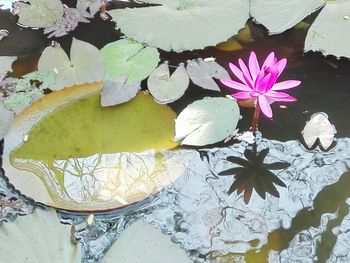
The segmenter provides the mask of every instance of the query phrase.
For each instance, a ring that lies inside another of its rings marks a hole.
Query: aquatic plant
[[[231,80],[219,80],[227,87],[241,91],[231,95],[238,100],[254,100],[255,110],[252,125],[252,129],[254,132],[257,128],[260,111],[269,118],[272,118],[273,114],[270,104],[274,102],[293,102],[297,99],[283,92],[280,92],[280,90],[290,89],[298,86],[302,83],[298,80],[288,80],[276,83],[277,79],[281,74],[287,65],[287,59],[285,58],[278,60],[273,51],[268,55],[260,69],[260,67],[255,53],[253,50],[250,54],[248,68],[241,58],[238,61],[240,68],[229,62],[229,66],[232,72],[242,83]]]
[[[225,159],[228,161],[239,165],[242,167],[236,167],[220,172],[219,175],[221,176],[234,175],[235,180],[229,189],[228,194],[231,194],[237,190],[237,194],[243,193],[245,203],[248,204],[253,190],[254,188],[261,198],[266,199],[266,192],[276,197],[279,197],[279,193],[274,185],[275,184],[284,187],[286,187],[285,183],[269,170],[279,170],[288,168],[291,164],[284,162],[278,162],[267,164],[263,163],[269,151],[269,148],[265,148],[258,153],[256,144],[254,144],[252,149],[247,149],[243,152],[246,159],[234,156],[230,156]]]

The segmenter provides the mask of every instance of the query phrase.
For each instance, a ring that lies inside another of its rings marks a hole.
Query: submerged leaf
[[[32,214],[18,218],[13,222],[4,223],[0,227],[0,250],[2,262],[10,263],[31,262],[73,263],[77,263],[81,261],[80,254],[81,249],[80,245],[75,245],[71,242],[70,231],[70,226],[61,224],[58,220],[56,213],[53,209],[47,211],[43,211],[38,209]]]
[[[350,42],[349,38],[350,32],[350,21],[346,18],[350,13],[350,1],[327,1],[326,5],[313,23],[310,28],[306,37],[305,44],[305,51],[321,51],[325,55],[333,55],[337,57],[344,56],[350,58],[350,48],[349,50]]]
[[[55,85],[54,89],[58,90],[67,87],[79,84],[97,82],[104,80],[105,68],[105,64],[99,50],[94,46],[86,42],[73,38],[70,53],[70,59],[68,56],[58,43],[45,49],[40,58],[38,64],[39,71],[46,72],[53,72],[55,75]]]
[[[251,14],[257,22],[262,24],[269,30],[270,34],[276,34],[281,33],[294,26],[301,21],[306,17],[321,7],[325,4],[325,0],[292,0],[288,1],[274,0],[251,0],[250,5],[251,9],[250,10]]]
[[[29,0],[27,1],[20,1],[16,3],[18,10],[18,14],[19,18],[18,23],[25,26],[37,28],[43,28],[51,26],[57,21],[61,19],[63,16],[64,11],[62,3],[60,0]]]
[[[183,249],[180,248],[179,245],[171,241],[170,236],[163,234],[160,230],[156,229],[150,225],[145,223],[141,219],[127,228],[115,242],[100,263],[114,263],[118,262],[143,263],[147,262],[158,263],[188,263],[192,262]]]
[[[179,141],[182,140],[182,144],[189,145],[201,146],[218,142],[223,140],[234,131],[240,118],[239,108],[235,100],[221,97],[213,98],[206,97],[202,100],[196,101],[189,105],[181,112],[176,120],[176,134],[175,139]]]
[[[245,24],[249,16],[249,1],[243,0],[203,0],[199,1],[193,0],[161,0],[145,1],[142,2],[154,4],[159,4],[159,6],[119,9],[108,11],[117,25],[125,35],[136,40],[168,51],[173,50],[177,51],[199,49],[209,46],[214,45],[227,39],[238,32]]]
[[[133,82],[140,81],[148,77],[152,71],[156,68],[160,60],[159,55],[157,49],[151,47],[147,47],[142,44],[132,40],[128,39],[123,39],[108,44],[101,49],[101,52],[106,64],[106,74],[105,79],[113,79],[122,76],[127,76],[129,82]]]
[[[132,83],[127,83],[127,77],[122,77],[112,80],[105,80],[104,83],[103,88],[101,92],[101,104],[103,107],[114,106],[119,104],[124,103],[130,100],[136,96],[137,92],[141,89],[140,82]]]
[[[336,135],[336,130],[334,126],[332,125],[328,119],[328,115],[325,113],[321,112],[312,115],[310,121],[306,123],[306,124],[303,131],[302,132],[303,137],[307,146],[311,148],[316,142],[318,138],[320,142],[322,147],[326,150],[330,147],[334,139],[335,133]]]
[[[201,59],[197,59],[199,60],[194,60],[188,61],[187,66],[187,71],[189,76],[193,82],[195,84],[205,89],[217,91],[221,91],[219,87],[213,79],[213,78],[220,79],[230,79],[230,75],[227,72],[222,66],[217,63],[213,61],[206,62]]]
[[[149,77],[147,83],[148,88],[150,92],[158,103],[165,104],[173,102],[183,96],[188,87],[189,83],[189,78],[186,70],[183,64],[180,65],[170,77],[169,67],[167,63],[163,63],[163,64],[153,71]]]

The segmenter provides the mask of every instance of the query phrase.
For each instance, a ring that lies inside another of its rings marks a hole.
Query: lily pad
[[[183,96],[189,85],[189,78],[186,70],[183,64],[180,64],[173,74],[170,77],[169,67],[167,63],[163,63],[163,64],[153,71],[149,77],[147,82],[148,88],[150,92],[158,103],[165,104],[173,102]]]
[[[310,120],[305,126],[303,131],[302,132],[303,137],[307,146],[311,148],[316,142],[318,139],[323,149],[327,150],[331,145],[333,142],[336,131],[335,127],[332,125],[328,119],[328,115],[326,113],[320,112],[322,113],[317,113],[312,115]]]
[[[179,154],[164,150],[176,147],[178,144],[172,140],[174,136],[174,120],[176,115],[169,107],[155,103],[152,96],[140,93],[130,102],[112,107],[104,108],[100,106],[100,91],[103,84],[92,84],[73,87],[48,94],[18,115],[13,122],[11,129],[5,139],[3,165],[10,182],[21,192],[39,202],[52,206],[69,210],[102,210],[115,208],[142,200],[175,180],[185,170],[186,166],[181,160],[183,153]]]
[[[0,81],[4,79],[6,77],[7,73],[12,71],[12,66],[13,62],[17,59],[17,57],[7,56],[1,56],[0,59]]]
[[[6,109],[4,105],[4,101],[3,97],[0,101],[0,140],[3,139],[8,132],[10,128],[11,123],[14,118],[14,113]]]
[[[45,49],[40,58],[38,64],[39,71],[45,72],[49,71],[55,73],[55,81],[56,83],[54,89],[56,90],[75,85],[102,81],[104,79],[105,69],[105,64],[99,50],[94,46],[86,42],[73,38],[69,58],[68,56],[58,43]]]
[[[204,0],[200,1],[192,0],[157,0],[153,1],[141,1],[146,3],[159,4],[159,6],[120,9],[108,11],[117,25],[125,35],[140,42],[169,51],[171,50],[178,51],[200,49],[205,47],[214,45],[227,39],[238,32],[245,24],[249,16],[249,1],[243,0]]]
[[[43,28],[51,26],[57,21],[63,17],[64,11],[62,3],[60,0],[30,0],[26,1],[20,1],[16,3],[19,11],[18,12],[19,19],[18,22],[21,25],[36,28]]]
[[[55,210],[43,211],[38,209],[32,214],[18,218],[13,222],[4,223],[0,227],[0,241],[2,245],[0,247],[1,258],[2,262],[11,263],[28,262],[76,263],[81,262],[81,246],[71,243],[70,226],[61,224],[59,222]]]
[[[204,61],[201,59],[197,59],[199,60],[194,60],[188,61],[187,66],[187,71],[189,76],[193,82],[195,84],[199,86],[209,90],[220,91],[219,87],[213,79],[213,78],[220,79],[230,79],[230,75],[227,72],[222,66],[217,63],[213,61]]]
[[[122,76],[114,80],[105,80],[104,83],[103,88],[101,92],[101,104],[103,107],[114,106],[119,104],[124,103],[130,100],[136,96],[137,92],[141,89],[140,82],[134,83],[127,83],[127,77]]]
[[[158,51],[154,48],[146,46],[142,44],[129,39],[123,39],[108,44],[101,49],[101,52],[107,66],[105,79],[113,79],[122,76],[127,76],[129,82],[133,82],[140,81],[148,77],[152,71],[156,68],[160,60]]]
[[[325,55],[333,55],[337,57],[344,56],[350,58],[350,48],[349,50],[350,43],[349,39],[350,31],[350,20],[346,18],[350,15],[350,1],[327,1],[326,5],[311,26],[308,32],[305,42],[305,51],[321,51]]]
[[[302,0],[292,0],[288,1],[274,0],[250,0],[250,11],[256,22],[263,24],[269,31],[270,34],[276,34],[281,33],[285,31],[294,26],[306,17],[315,11],[320,8],[325,4],[325,0],[310,0],[306,1]]]
[[[223,140],[233,133],[240,118],[240,113],[238,105],[236,101],[232,99],[220,97],[214,98],[207,97],[189,105],[181,112],[176,120],[176,133],[175,140],[182,141],[181,143],[187,145],[201,146],[218,142]]]
[[[170,263],[188,263],[192,262],[186,254],[185,251],[176,244],[171,241],[170,237],[162,233],[150,225],[145,223],[141,219],[127,228],[115,242],[100,263],[114,263],[119,262],[146,263],[144,262],[161,263],[165,262]]]

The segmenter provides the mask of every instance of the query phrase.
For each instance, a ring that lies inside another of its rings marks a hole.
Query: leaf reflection
[[[219,173],[220,176],[234,175],[235,180],[229,189],[228,194],[232,194],[236,190],[238,195],[243,193],[244,201],[247,205],[248,204],[252,194],[253,188],[258,193],[261,198],[266,199],[266,192],[276,197],[280,196],[275,186],[276,185],[286,187],[285,183],[269,170],[279,170],[288,168],[291,164],[284,162],[278,162],[266,164],[264,161],[269,152],[269,148],[265,148],[258,153],[256,144],[255,143],[251,149],[246,149],[244,153],[245,159],[234,156],[227,157],[226,160],[239,165],[241,167],[234,167]]]

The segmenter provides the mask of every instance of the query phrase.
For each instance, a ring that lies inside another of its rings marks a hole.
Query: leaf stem
[[[254,114],[252,122],[251,127],[252,132],[254,132],[258,130],[258,125],[260,113],[260,107],[258,102],[257,101],[255,108]]]

